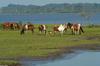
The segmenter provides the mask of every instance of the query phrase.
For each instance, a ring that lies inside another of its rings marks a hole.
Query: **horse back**
[[[54,27],[53,28],[54,31],[59,31],[58,28],[60,26],[56,26]]]

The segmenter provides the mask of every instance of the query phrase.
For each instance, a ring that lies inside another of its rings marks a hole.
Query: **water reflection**
[[[50,60],[52,59],[40,61],[30,60],[25,60],[21,61],[21,64],[24,64],[21,66],[67,66],[65,65],[70,66],[99,66],[100,64],[99,60],[100,62],[100,52],[89,51],[87,52],[83,51],[85,52],[81,51],[79,51],[75,53],[67,54],[68,55],[65,54],[61,57],[56,59]]]
[[[48,64],[46,65],[48,66],[49,63],[51,63],[63,61],[71,59],[74,57],[78,56],[80,53],[83,53],[83,51],[76,51],[78,52],[68,54],[64,54],[58,58],[58,57],[54,59],[43,60],[39,60],[27,59],[22,60],[19,62],[23,65],[21,66],[44,66],[44,64]],[[53,66],[55,66],[54,64]],[[58,65],[59,65],[59,64],[58,63]]]

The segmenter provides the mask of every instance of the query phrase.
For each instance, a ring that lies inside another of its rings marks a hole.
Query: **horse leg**
[[[77,28],[75,31],[75,34],[77,34],[77,36],[80,32],[79,28],[78,30]]]
[[[81,35],[81,30],[79,30],[79,35]]]
[[[56,31],[54,31],[54,35],[56,35]]]
[[[45,29],[45,36],[47,32]]]
[[[33,35],[34,32],[34,29],[31,29]]]
[[[60,32],[61,36],[63,35],[63,31]]]
[[[78,34],[77,33],[76,29],[74,32],[74,35]]]
[[[39,34],[42,34],[42,32],[43,31],[39,30]]]
[[[22,29],[20,33],[21,35],[25,33],[23,32],[26,30]]]
[[[73,36],[75,34],[74,31],[74,29],[71,30]]]

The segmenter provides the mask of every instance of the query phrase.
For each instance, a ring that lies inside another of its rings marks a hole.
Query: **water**
[[[100,52],[83,52],[81,53],[80,53],[76,54],[78,53],[74,54],[67,55],[62,58],[54,60],[40,61],[31,61],[33,60],[24,61],[22,62],[23,66],[100,66]]]
[[[100,24],[100,14],[95,14],[91,15],[87,20],[86,18],[82,16],[77,13],[53,13],[55,14],[51,13],[49,14],[40,14],[26,15],[8,15],[10,14],[6,15],[8,14],[4,15],[5,14],[1,15],[0,16],[0,22],[20,22],[18,21],[25,22],[31,22],[35,24],[59,24],[69,22],[79,23],[84,24]]]

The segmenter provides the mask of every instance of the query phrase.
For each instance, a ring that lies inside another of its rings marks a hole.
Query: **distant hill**
[[[65,3],[63,4],[49,4],[42,6],[30,5],[26,5],[28,6],[23,5],[9,4],[8,6],[0,8],[0,14],[27,14],[42,13],[76,13],[87,12],[96,13],[100,13],[100,4],[92,3],[83,3],[71,4]]]

